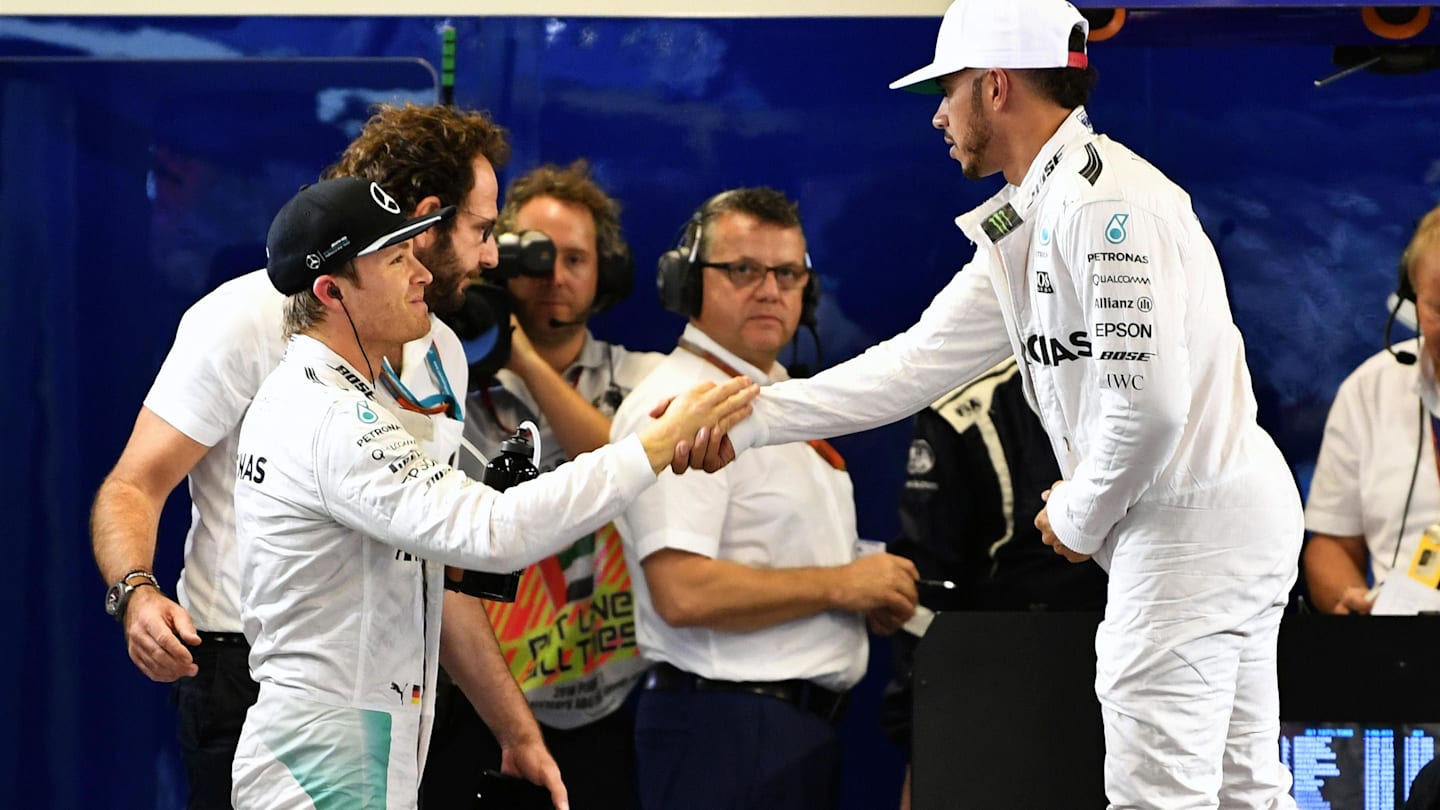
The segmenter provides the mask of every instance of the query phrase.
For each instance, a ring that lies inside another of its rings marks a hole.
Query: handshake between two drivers
[[[667,465],[678,475],[692,467],[702,468],[708,472],[714,472],[732,461],[736,454],[727,432],[752,412],[751,403],[759,392],[759,385],[748,378],[737,376],[721,384],[704,382],[681,394],[661,401],[649,414],[658,421],[646,425],[638,434],[653,469],[659,474]]]
[[[677,475],[692,467],[714,472],[732,461],[737,456],[727,432],[752,412],[752,403],[760,388],[745,377],[736,377],[722,384],[704,383],[676,397],[660,402],[649,414],[657,420],[639,434],[657,474],[667,463]],[[832,608],[863,615],[871,632],[890,636],[914,615],[919,601],[917,582],[920,574],[911,560],[887,553],[864,555],[844,565],[815,570],[823,578],[824,590]]]

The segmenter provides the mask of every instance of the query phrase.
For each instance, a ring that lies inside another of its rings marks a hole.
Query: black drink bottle
[[[488,462],[481,476],[481,482],[498,491],[503,491],[512,486],[538,477],[539,473],[531,460],[535,448],[523,428],[502,442],[499,454]],[[509,573],[474,572],[466,570],[459,590],[470,595],[495,601],[514,602],[523,570]]]

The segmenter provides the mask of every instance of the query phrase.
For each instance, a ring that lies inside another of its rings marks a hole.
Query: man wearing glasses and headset
[[[746,454],[712,477],[663,475],[618,520],[633,581],[639,646],[656,665],[644,682],[636,717],[637,764],[642,808],[818,808],[839,806],[840,749],[835,731],[851,687],[863,676],[867,662],[866,618],[878,632],[891,632],[912,615],[917,600],[916,571],[911,561],[884,553],[858,558],[852,487],[842,460],[828,444],[797,442]],[[677,347],[625,400],[613,421],[613,440],[652,424],[647,404],[700,383],[744,375],[763,385],[788,377],[777,357],[802,323],[813,322],[818,290],[796,206],[777,190],[744,187],[708,199],[689,221],[679,245],[660,259],[658,287],[665,308],[690,318]]]
[[[189,808],[231,808],[231,765],[242,723],[258,692],[247,665],[249,647],[241,633],[238,560],[236,555],[233,494],[237,473],[236,440],[240,423],[258,386],[282,359],[282,297],[260,269],[221,286],[196,304],[183,317],[173,346],[148,395],[122,456],[97,493],[92,516],[92,543],[100,573],[111,586],[106,608],[122,624],[132,661],[151,680],[175,683],[181,753],[190,783]],[[510,156],[504,130],[483,115],[442,106],[380,107],[327,176],[362,176],[396,192],[395,203],[415,217],[456,204],[456,217],[414,238],[415,254],[434,277],[424,294],[431,311],[448,312],[461,304],[465,287],[499,260],[492,230],[498,213],[496,171]],[[470,596],[445,593],[446,666],[504,745],[504,771],[546,786],[558,806],[564,806],[565,788],[526,702],[509,675],[482,605]],[[411,431],[439,458],[448,458],[457,448],[464,423],[454,392],[466,390],[465,357],[453,332],[432,317],[432,334],[405,345],[400,364],[378,371]],[[194,509],[176,601],[162,591],[153,569],[158,517],[168,495],[188,475]]]

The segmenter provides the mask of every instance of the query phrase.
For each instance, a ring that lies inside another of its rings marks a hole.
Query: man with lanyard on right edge
[[[1434,369],[1440,356],[1440,207],[1435,207],[1423,217],[1401,259],[1398,299],[1415,302],[1422,338],[1391,347],[1387,329],[1387,348],[1369,358],[1342,383],[1331,406],[1306,506],[1306,527],[1313,532],[1304,552],[1304,568],[1312,603],[1322,613],[1369,614],[1374,606],[1375,590],[1398,570],[1403,577],[1419,549],[1426,529],[1440,519],[1440,454],[1435,453],[1440,400]]]
[[[1063,0],[954,0],[939,27],[933,62],[891,84],[944,95],[930,120],[969,179],[1002,173],[1007,184],[995,197],[955,221],[977,246],[974,259],[955,276],[908,331],[812,378],[765,386],[751,416],[727,436],[743,461],[745,448],[864,431],[908,416],[1012,354],[1020,360],[1026,398],[1043,422],[1062,475],[1035,521],[1044,543],[1074,562],[1094,557],[1109,574],[1108,608],[1096,635],[1097,687],[1105,733],[1104,783],[1112,809],[1183,810],[1198,808],[1294,809],[1290,774],[1279,759],[1278,626],[1295,577],[1303,527],[1298,495],[1285,460],[1259,422],[1241,337],[1232,320],[1220,264],[1185,192],[1133,152],[1093,130],[1084,106],[1094,79],[1086,51],[1088,22]]]
[[[554,245],[552,267],[527,269],[514,277],[501,261],[516,320],[509,361],[493,380],[476,380],[466,406],[465,439],[488,459],[498,454],[500,445],[525,420],[537,425],[541,447],[540,472],[549,471],[609,442],[610,418],[621,401],[662,356],[596,340],[585,325],[589,318],[619,304],[634,285],[631,255],[620,231],[619,204],[599,188],[583,159],[563,168],[547,163],[511,182],[496,227],[502,236],[542,232]],[[629,573],[624,563],[623,546],[613,524],[608,524],[560,553],[524,570],[514,602],[484,602],[512,672],[529,701],[571,794],[584,808],[629,810],[635,806],[633,717],[625,702],[647,665],[636,648]],[[442,685],[430,762],[420,793],[423,808],[447,808],[473,794],[475,771],[462,763],[498,764],[500,753],[495,738],[452,687]],[[462,449],[460,468],[478,479],[485,463]]]

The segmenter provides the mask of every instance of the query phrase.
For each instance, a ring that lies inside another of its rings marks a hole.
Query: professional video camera
[[[555,245],[548,235],[538,230],[529,230],[521,233],[504,233],[496,236],[499,252],[499,262],[497,267],[486,272],[487,278],[502,284],[506,281],[521,276],[545,278],[553,272],[556,255]]]

